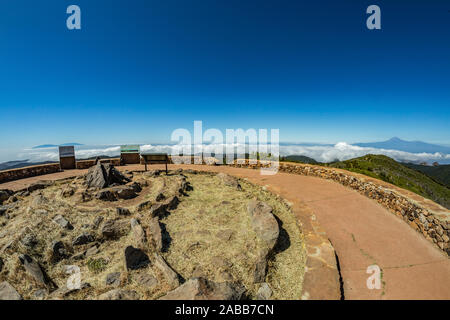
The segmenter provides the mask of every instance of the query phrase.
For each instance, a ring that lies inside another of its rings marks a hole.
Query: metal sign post
[[[167,154],[163,153],[147,153],[145,154],[141,154],[141,155],[144,160],[145,167],[145,171],[147,171],[147,164],[149,164],[151,165],[152,163],[157,164],[165,163],[166,173],[167,175],[168,171],[168,166],[169,158]]]

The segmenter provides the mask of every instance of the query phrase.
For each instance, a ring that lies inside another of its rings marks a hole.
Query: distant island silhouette
[[[63,143],[65,144],[56,145],[52,144],[48,144],[40,145],[32,147],[32,149],[50,148],[54,147],[65,146],[81,146],[84,144],[76,143]]]

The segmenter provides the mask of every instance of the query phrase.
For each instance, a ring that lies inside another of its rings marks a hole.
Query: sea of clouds
[[[442,164],[446,164],[450,163],[450,154],[434,153],[413,153],[396,150],[362,147],[349,144],[345,142],[340,142],[333,145],[312,145],[284,144],[279,146],[279,154],[284,156],[289,155],[302,155],[310,157],[321,162],[330,162],[336,160],[345,160],[370,154],[380,154],[388,156],[398,161],[419,163],[424,162],[431,163],[436,161]],[[33,149],[26,149],[18,152],[13,160],[22,159],[27,159],[31,162],[54,161],[58,161],[58,148],[54,147],[53,148]],[[120,153],[120,145],[111,146],[75,146],[77,160],[81,159],[93,157],[101,155],[112,156],[118,156]],[[142,152],[166,153],[171,154],[174,149],[174,145],[164,144],[145,144],[140,147]],[[218,154],[217,150],[225,150],[226,145],[203,145],[203,152],[214,152]],[[237,147],[236,143],[233,147]]]

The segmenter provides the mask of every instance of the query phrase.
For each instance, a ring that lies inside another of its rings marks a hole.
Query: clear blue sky
[[[47,0],[33,1],[16,0],[0,2],[0,149],[49,143],[78,142],[88,144],[168,142],[172,130],[181,127],[191,129],[194,120],[203,120],[205,128],[279,128],[282,142],[358,142],[383,140],[395,136],[407,139],[450,144],[450,1],[394,1],[363,1],[166,0],[90,1],[80,0]],[[80,5],[82,12],[82,31],[69,31],[66,27],[66,7],[71,4]],[[378,3],[382,12],[382,31],[369,31],[366,27],[366,7]]]

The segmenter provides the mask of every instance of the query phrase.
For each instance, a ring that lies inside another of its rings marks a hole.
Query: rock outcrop
[[[269,205],[264,202],[253,200],[248,203],[248,212],[251,220],[252,226],[257,235],[265,242],[270,250],[272,250],[276,243],[279,235],[279,227],[277,221],[272,213],[272,209]]]
[[[19,259],[21,263],[27,272],[29,274],[33,277],[36,282],[43,285],[47,284],[47,282],[44,274],[39,264],[33,259],[30,256],[26,255],[21,255],[20,254]]]
[[[86,183],[89,188],[98,188],[100,189],[105,188],[114,184],[121,185],[125,184],[131,181],[130,179],[125,176],[120,172],[111,164],[103,164],[99,162],[94,166],[90,168],[86,176]]]
[[[140,249],[136,248],[133,247],[133,246],[129,246],[125,249],[124,253],[125,263],[125,268],[128,270],[136,270],[138,269],[147,267],[150,263],[150,262],[149,258],[145,252]]]
[[[236,189],[237,190],[242,190],[242,188],[238,181],[238,179],[234,177],[224,173],[220,173],[216,175],[222,180],[224,184],[231,187]]]

